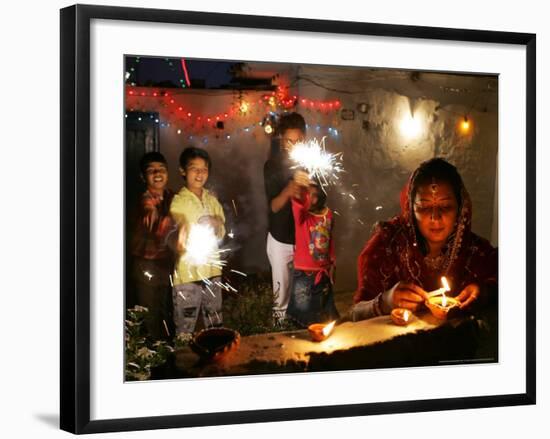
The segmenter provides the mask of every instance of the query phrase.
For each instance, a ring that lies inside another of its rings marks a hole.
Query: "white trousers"
[[[282,243],[278,241],[268,232],[266,249],[272,272],[272,276],[273,290],[275,297],[273,310],[276,316],[280,318],[284,318],[288,305],[290,297],[290,285],[292,270],[292,265],[294,254],[294,245]]]

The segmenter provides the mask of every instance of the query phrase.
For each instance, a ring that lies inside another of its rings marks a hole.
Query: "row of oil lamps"
[[[445,320],[450,310],[460,306],[460,301],[452,297],[448,297],[445,293],[451,290],[446,277],[441,277],[442,287],[429,293],[425,305],[435,317],[441,320]],[[319,342],[328,338],[334,329],[336,320],[327,324],[317,323],[312,324],[307,328],[313,341]],[[391,313],[390,316],[394,324],[400,326],[406,326],[414,320],[414,314],[409,310],[402,308],[394,308]]]

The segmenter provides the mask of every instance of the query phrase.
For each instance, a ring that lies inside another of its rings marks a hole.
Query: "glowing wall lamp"
[[[471,120],[466,116],[464,116],[462,120],[459,123],[459,131],[463,134],[465,135],[470,133],[472,125]]]
[[[399,127],[402,134],[406,139],[413,139],[419,137],[422,131],[422,126],[419,116],[416,117],[408,112],[406,112],[400,122]]]

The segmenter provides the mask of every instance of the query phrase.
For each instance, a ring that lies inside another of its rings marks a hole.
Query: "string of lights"
[[[235,128],[230,132],[219,130],[219,132],[211,131],[207,134],[202,133],[191,130],[182,129],[177,123],[171,122],[161,116],[157,117],[151,114],[147,117],[140,111],[126,111],[125,118],[133,118],[138,122],[152,122],[159,125],[161,129],[172,129],[175,134],[185,136],[191,141],[194,140],[207,143],[211,140],[229,140],[232,138],[244,133],[249,134],[257,134],[261,132],[268,135],[273,134],[272,130],[268,129],[269,125],[265,123],[265,118],[261,121],[249,124],[243,127]],[[318,124],[313,125],[306,125],[307,130],[314,130],[317,136],[327,135],[336,138],[340,135],[339,130],[332,126]]]

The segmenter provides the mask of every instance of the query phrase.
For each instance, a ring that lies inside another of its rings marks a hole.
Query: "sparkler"
[[[308,173],[310,178],[315,176],[321,184],[321,186],[325,186],[339,179],[338,174],[344,171],[342,161],[342,153],[331,153],[326,151],[325,146],[325,136],[319,142],[316,138],[306,142],[300,142],[294,145],[290,153],[290,159],[296,164],[291,168],[304,168]]]
[[[164,328],[166,332],[167,336],[170,336],[170,333],[166,322],[163,318],[162,323],[163,321]]]
[[[221,261],[219,257],[224,250],[218,250],[218,240],[213,228],[207,224],[193,224],[190,229],[186,245],[186,251],[183,257],[192,266],[210,265],[220,268],[225,265],[225,261]]]

